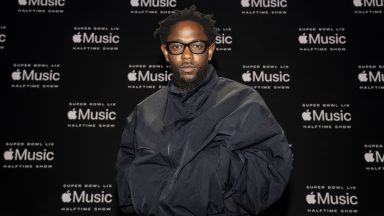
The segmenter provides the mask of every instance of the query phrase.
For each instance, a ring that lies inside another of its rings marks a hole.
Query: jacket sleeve
[[[224,121],[231,127],[232,134],[230,140],[226,145],[230,156],[228,168],[228,175],[226,184],[230,186],[231,201],[235,207],[235,212],[240,215],[246,214],[255,215],[259,213],[279,198],[283,192],[288,181],[292,168],[292,154],[286,139],[284,132],[264,103],[253,103],[244,106]]]
[[[118,153],[115,167],[116,173],[116,182],[118,199],[118,203],[120,208],[122,212],[127,213],[134,213],[132,205],[130,188],[129,183],[129,168],[131,164],[135,157],[135,140],[134,136],[135,120],[136,116],[134,110],[129,116],[126,121],[125,127],[122,134],[121,143]]]

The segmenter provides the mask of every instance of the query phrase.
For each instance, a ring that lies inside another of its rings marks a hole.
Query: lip
[[[182,72],[189,73],[193,72],[196,68],[195,66],[191,65],[184,65],[180,67],[180,69]]]

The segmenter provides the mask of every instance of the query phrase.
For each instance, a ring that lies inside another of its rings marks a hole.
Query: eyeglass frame
[[[194,54],[203,54],[208,48],[212,46],[213,43],[207,42],[209,41],[201,40],[194,40],[189,43],[185,43],[178,41],[168,41],[164,43],[166,50],[172,55],[182,55],[180,54],[184,53],[186,47],[188,46],[189,50]],[[206,45],[205,46],[204,50],[200,53],[195,53],[191,50],[190,45],[191,44],[196,42],[202,42]],[[178,43],[183,45],[184,47],[182,51],[178,54],[173,54],[170,50],[168,45],[172,43]]]

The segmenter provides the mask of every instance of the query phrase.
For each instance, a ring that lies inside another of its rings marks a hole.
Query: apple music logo
[[[376,72],[370,71],[365,71],[365,70],[358,74],[358,80],[361,82],[384,82],[384,73],[383,73],[380,71],[374,71]]]
[[[345,33],[345,27],[339,27],[335,28],[333,27],[304,27],[297,29],[299,30],[299,34],[297,38],[297,43],[298,41],[300,51],[313,52],[325,52],[330,51],[335,52],[346,51],[347,37]]]
[[[251,7],[269,8],[275,8],[279,7],[286,8],[287,6],[288,1],[286,0],[241,0],[240,2],[241,6],[246,8]]]
[[[60,80],[61,82],[60,64],[35,63],[31,64],[32,63],[15,63],[11,66],[13,67],[12,71],[10,75],[10,79],[12,80],[11,84],[11,88],[44,88],[46,89],[59,88]]]
[[[128,82],[128,89],[158,89],[162,88],[167,85],[172,78],[172,74],[170,71],[169,65],[151,64],[130,64],[128,66],[129,70],[127,74],[126,78]]]
[[[307,204],[312,205],[316,204],[323,205],[357,205],[358,203],[358,197],[355,195],[350,195],[348,192],[344,194],[332,194],[329,192],[323,193],[317,192],[315,195],[314,192],[310,192],[312,193],[306,195],[306,200]]]
[[[244,84],[251,86],[255,89],[264,90],[288,90],[292,87],[290,87],[291,76],[289,72],[289,65],[242,65],[243,73],[241,74],[241,78]]]
[[[4,155],[4,160],[9,160],[7,161],[13,160],[18,161],[16,160],[23,161],[46,161],[44,160],[52,161],[54,158],[54,152],[50,151],[47,151],[47,149],[43,149],[42,151],[31,151],[28,149],[21,150],[19,149],[18,148],[13,150],[11,147],[10,149],[4,152],[3,157]]]
[[[384,7],[384,0],[351,0],[353,1],[353,5],[356,7]]]
[[[357,187],[353,185],[343,186],[345,185],[306,185],[307,192],[305,195],[305,201],[308,207],[307,210],[308,213],[334,213],[351,214],[355,214],[359,212],[357,208],[359,203],[359,197],[356,195]]]
[[[24,81],[59,81],[60,79],[60,73],[58,72],[53,71],[52,69],[46,72],[41,71],[39,72],[38,72],[33,69],[29,70],[29,71],[25,69],[20,70],[20,69],[15,70],[17,71],[13,71],[11,75],[12,79],[12,80],[17,81],[21,80]]]
[[[6,142],[5,145],[6,149],[3,153],[3,159],[4,159],[2,167],[8,169],[31,169],[35,168],[40,169],[46,169],[53,168],[53,162],[55,158],[55,153],[53,149],[55,142]]]
[[[115,128],[115,123],[117,119],[117,114],[114,110],[116,107],[116,103],[112,102],[69,102],[69,109],[66,114],[67,120],[67,127],[74,128]]]
[[[168,7],[176,7],[176,5],[177,1],[175,0],[130,0],[130,3],[132,7]]]
[[[130,4],[131,8],[130,13],[133,14],[143,15],[158,14],[170,14],[174,13],[174,9],[177,5],[177,0],[130,0]]]
[[[115,111],[111,111],[108,109],[103,110],[99,111],[92,110],[88,108],[89,109],[83,109],[79,108],[77,109],[73,108],[73,109],[67,112],[67,116],[69,120],[116,120],[116,113]]]
[[[384,65],[358,65],[357,68],[358,69],[357,78],[359,86],[358,88],[361,90],[384,90],[384,72],[383,74],[384,69]]]
[[[352,0],[352,2],[354,6],[354,14],[364,15],[371,14],[383,14],[384,12],[384,0]]]
[[[269,15],[278,14],[282,15],[283,14],[287,14],[288,0],[240,0],[240,4],[242,8],[241,14],[252,15]]]
[[[281,71],[273,73],[267,73],[264,71],[263,70],[259,71],[251,71],[251,73],[248,69],[246,72],[242,74],[242,80],[245,82],[252,82],[250,81],[257,82],[289,82],[290,80],[290,74],[286,73],[284,73]]]
[[[112,201],[112,194],[109,193],[105,193],[105,191],[102,191],[98,193],[90,193],[83,190],[84,191],[79,192],[75,190],[72,191],[68,190],[61,195],[61,199],[63,203],[111,203]]]
[[[64,192],[59,194],[62,204],[61,208],[60,210],[64,212],[110,212],[112,209],[112,203],[113,199],[112,190],[112,184],[63,184],[62,188]]]
[[[372,162],[384,163],[384,154],[383,154],[380,152],[376,150],[377,151],[372,152],[372,150],[370,150],[370,151],[364,154],[364,158],[367,163],[374,163]]]
[[[21,6],[58,6],[62,7],[65,6],[65,0],[18,0],[18,4]]]
[[[164,72],[160,73],[156,73],[149,70],[146,70],[145,72],[141,70],[133,70],[129,72],[128,71],[127,77],[130,82],[137,82],[135,81],[142,82],[162,82],[166,81],[167,82],[171,80],[172,74],[173,73],[169,73],[166,69]]]
[[[302,104],[302,107],[306,109],[301,113],[301,118],[303,121],[303,128],[308,129],[352,129],[351,121],[352,123],[352,114],[350,110],[351,109],[350,104],[342,103],[344,104]]]
[[[86,26],[76,26],[72,29],[75,31],[72,36],[72,40],[73,44],[72,50],[81,51],[117,51],[119,48],[120,38],[119,34],[120,28],[118,27],[92,26],[94,27]]]
[[[342,35],[338,35],[337,33],[333,35],[322,35],[319,33],[318,33],[314,35],[310,33],[308,34],[304,33],[298,37],[298,40],[300,44],[325,44],[323,45],[332,44],[346,44],[346,36]]]
[[[308,109],[302,113],[302,119],[305,121],[326,121],[330,122],[335,121],[337,122],[342,121],[346,121],[348,122],[352,120],[352,114],[349,112],[345,112],[342,110],[341,110],[334,112],[328,112],[323,109],[319,111],[320,110],[311,110],[311,111]]]
[[[311,194],[307,194],[305,199],[307,203],[307,204],[312,205],[318,204],[319,205],[357,205],[358,203],[358,198],[356,195],[352,195],[347,192],[343,194],[332,194],[329,192],[324,192],[326,193],[317,192],[315,195],[314,192],[309,193]]]
[[[73,42],[76,43],[86,43],[105,44],[117,44],[120,42],[120,38],[119,35],[115,35],[111,33],[103,35],[98,35],[93,32],[92,32],[88,34],[85,32],[82,33],[78,32],[78,33],[73,35],[72,38]]]
[[[65,0],[17,0],[19,6],[17,10],[20,13],[42,13],[59,14],[64,13]]]
[[[370,171],[384,171],[384,145],[382,144],[364,144],[363,157],[363,159],[365,163],[365,170]]]

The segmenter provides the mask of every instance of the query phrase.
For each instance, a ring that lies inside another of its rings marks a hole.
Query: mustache
[[[195,64],[191,63],[184,63],[180,66],[178,67],[181,68],[188,67],[192,67],[196,68],[197,66]]]
[[[191,64],[184,64],[180,66],[178,67],[180,68],[197,68],[195,65]]]

